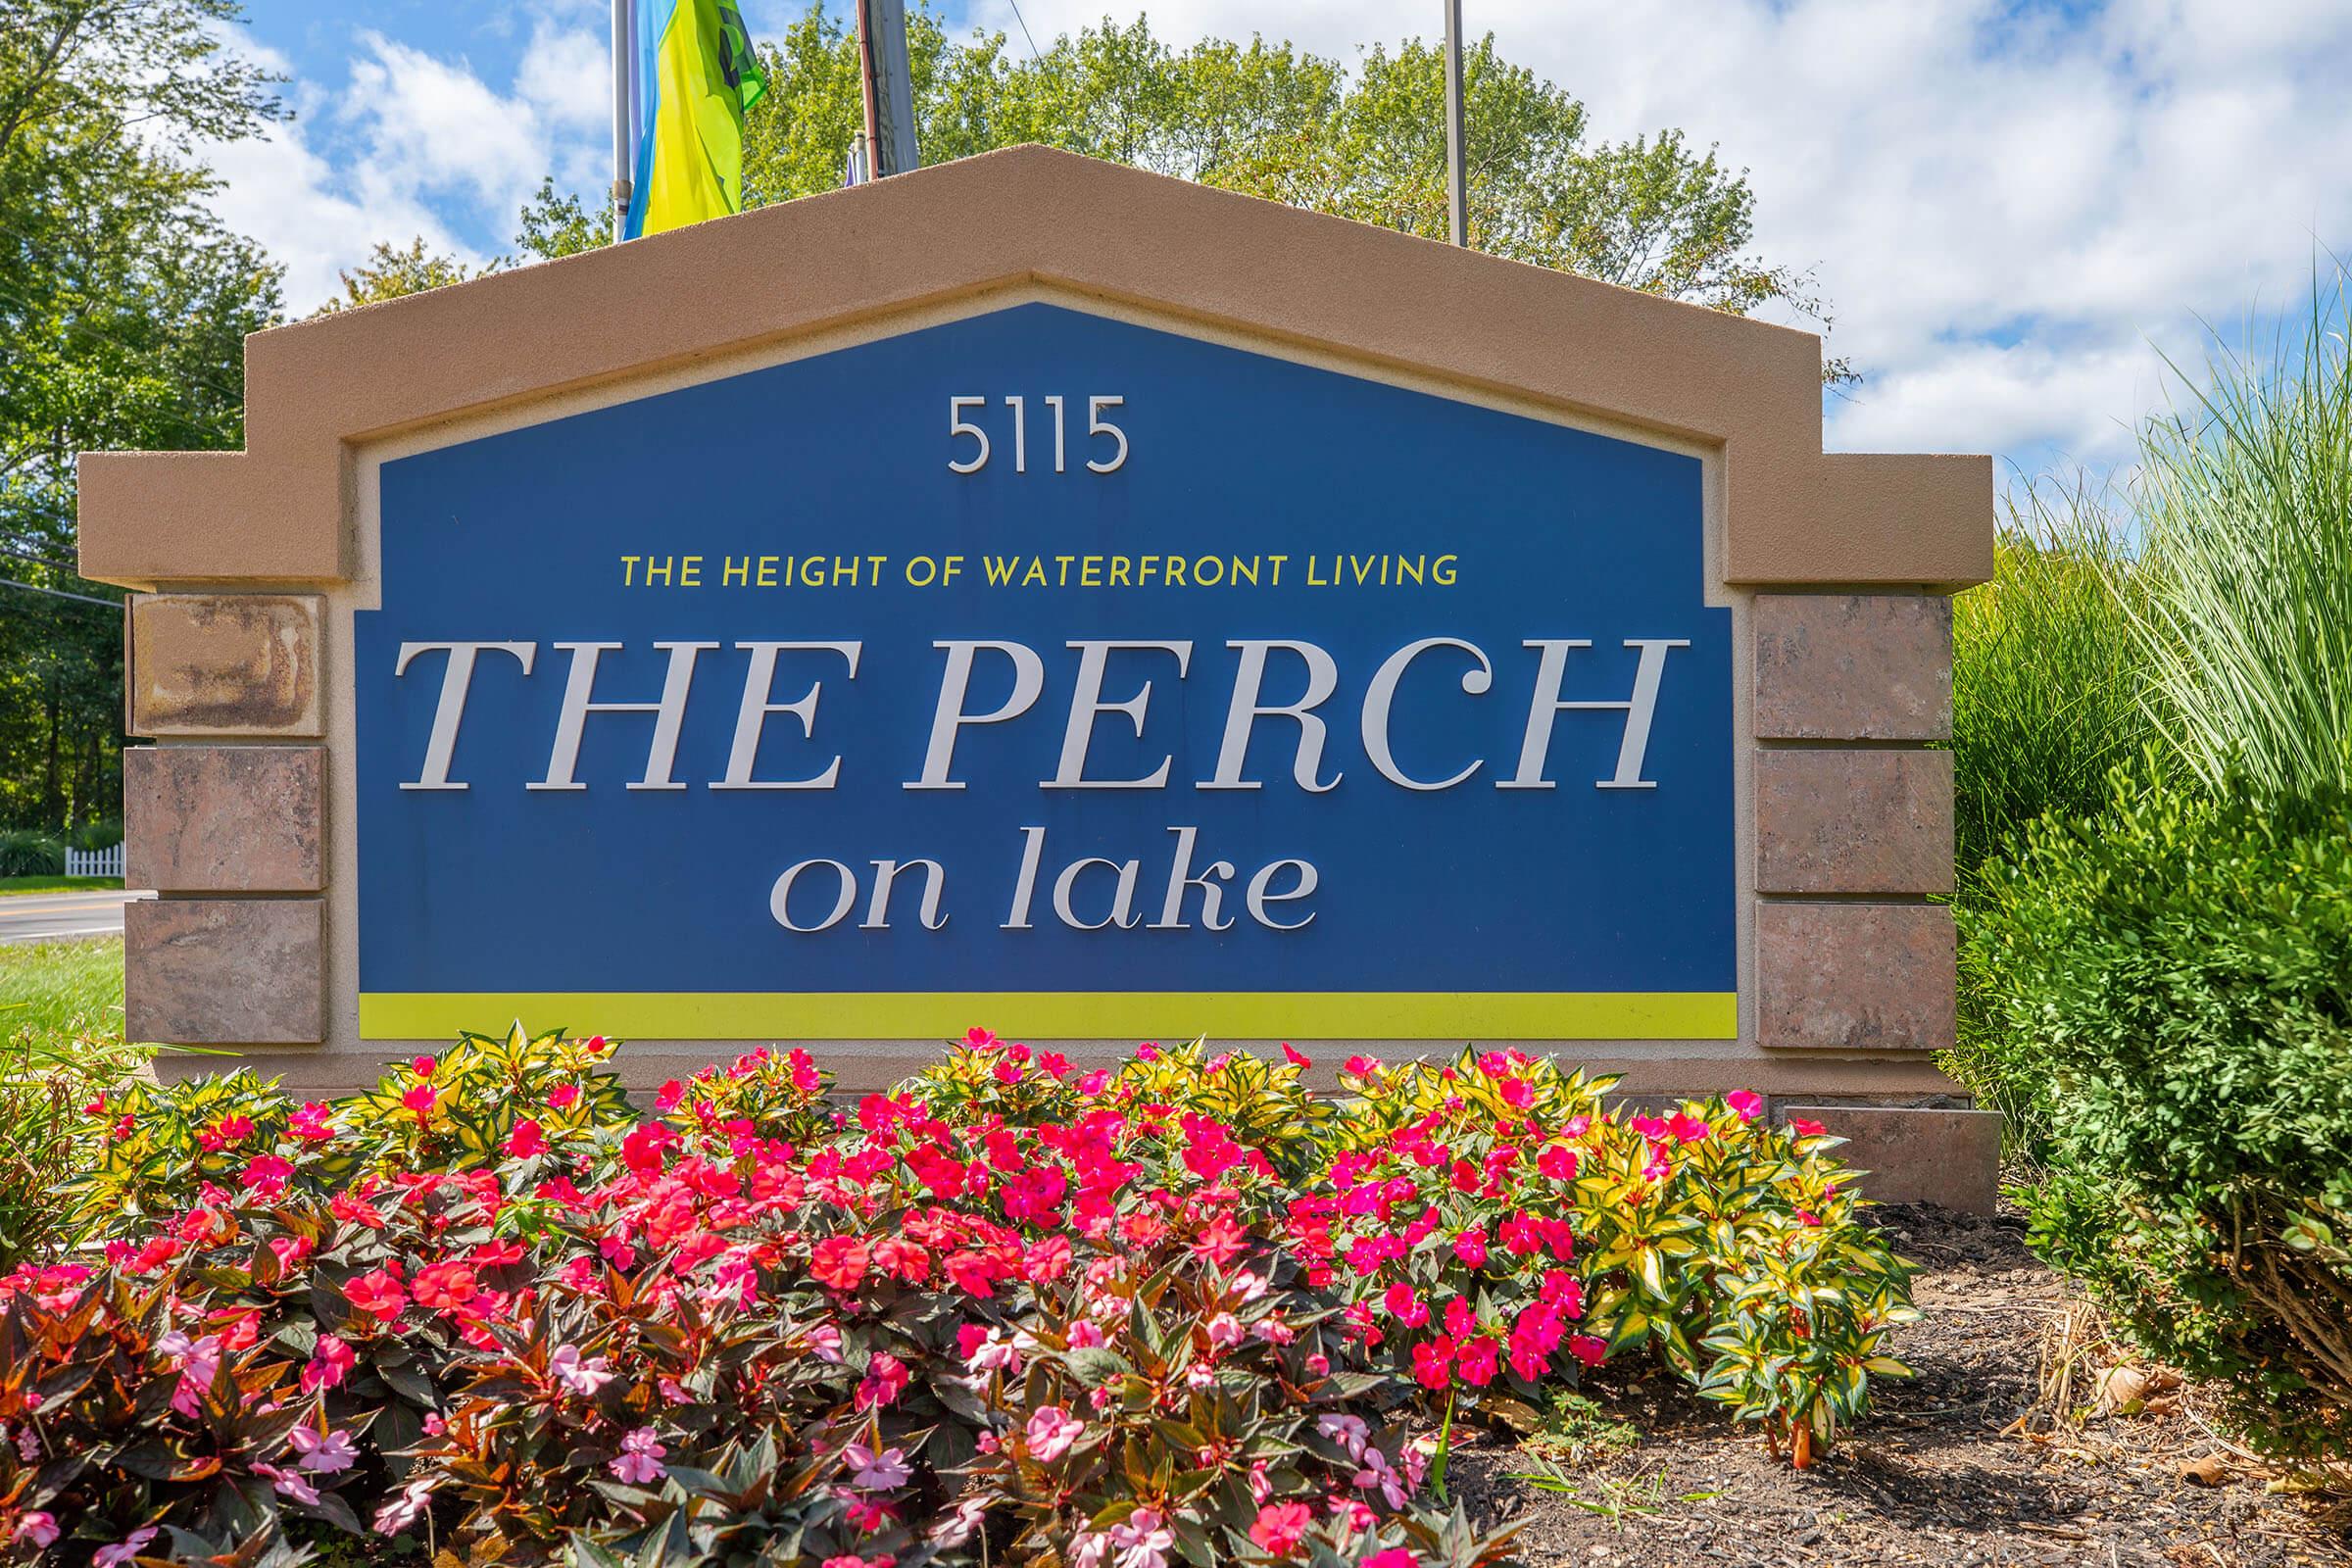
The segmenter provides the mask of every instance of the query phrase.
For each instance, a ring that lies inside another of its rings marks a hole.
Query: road
[[[154,897],[147,892],[86,891],[63,893],[0,897],[0,946],[121,934],[123,924],[122,906],[129,901]]]

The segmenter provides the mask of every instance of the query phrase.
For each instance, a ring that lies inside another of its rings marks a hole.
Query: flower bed
[[[1907,1269],[1854,1214],[1858,1200],[1818,1127],[1768,1125],[1747,1094],[1647,1117],[1602,1106],[1610,1085],[1510,1052],[1396,1068],[1351,1059],[1338,1101],[1304,1092],[1303,1061],[1145,1047],[1119,1068],[1088,1071],[981,1032],[896,1093],[836,1109],[806,1054],[762,1052],[664,1089],[640,1122],[609,1070],[610,1044],[514,1032],[395,1069],[373,1093],[300,1106],[244,1072],[165,1092],[134,1086],[89,1106],[92,1150],[76,1188],[104,1257],[27,1267],[0,1282],[0,1543],[102,1564],[225,1551],[265,1564],[287,1543],[414,1531],[474,1558],[880,1564],[1023,1561],[1087,1568],[1275,1561],[1481,1565],[1509,1552],[1442,1505],[1431,1421],[1532,1425],[1541,1399],[1607,1361],[1657,1356],[1802,1465],[1865,1410],[1885,1330],[1908,1317]]]

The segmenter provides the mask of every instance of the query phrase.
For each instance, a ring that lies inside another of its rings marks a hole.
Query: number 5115
[[[993,449],[988,430],[964,416],[969,412],[985,410],[992,401],[984,395],[950,397],[951,471],[960,474],[976,473],[990,463]],[[1130,445],[1123,429],[1103,416],[1104,410],[1122,407],[1124,397],[1098,395],[1087,398],[1087,450],[1101,450],[1091,444],[1106,437],[1115,447],[1106,460],[1088,457],[1084,467],[1098,474],[1118,470],[1127,460]],[[1027,438],[1025,398],[1005,395],[1001,401],[1009,412],[1014,472],[1027,473]],[[1052,416],[1053,471],[1066,472],[1068,455],[1064,397],[1055,395],[1041,399]],[[954,442],[968,436],[973,444],[968,458],[956,458]]]

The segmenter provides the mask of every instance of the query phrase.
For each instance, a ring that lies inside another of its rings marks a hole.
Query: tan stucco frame
[[[357,1039],[356,847],[351,769],[350,614],[373,602],[374,470],[385,458],[810,354],[927,321],[1038,298],[1691,453],[1708,468],[1710,601],[1733,606],[1738,658],[1741,1037],[1736,1043],[1574,1042],[1644,1092],[1748,1086],[1786,1093],[1935,1095],[1951,1089],[1918,1050],[1772,1054],[1758,1044],[1756,848],[1752,696],[1755,591],[1794,587],[1934,595],[1990,571],[1990,461],[1982,457],[1827,456],[1821,452],[1820,342],[1814,336],[1044,149],[1023,147],[261,335],[248,340],[248,450],[234,454],[87,454],[81,466],[82,566],[89,576],[180,595],[324,593],[315,699],[326,745],[317,1044],[274,1056],[293,1082],[341,1087],[393,1048]],[[631,1076],[656,1077],[737,1048],[673,1041],[635,1055]],[[859,1054],[858,1084],[895,1078],[906,1049],[840,1042]],[[241,728],[177,730],[188,747]]]

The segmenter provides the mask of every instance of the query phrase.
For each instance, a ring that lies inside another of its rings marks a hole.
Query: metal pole
[[[879,107],[876,74],[875,33],[871,0],[858,0],[858,46],[864,130],[868,156],[866,174],[869,179],[890,172],[880,166],[878,122]]]
[[[1449,238],[1456,247],[1467,247],[1467,195],[1463,75],[1461,0],[1446,0],[1446,140]]]
[[[632,199],[635,151],[633,0],[612,0],[611,31],[612,58],[612,179],[611,193],[613,208],[612,238],[617,243],[625,238],[627,214]]]
[[[873,108],[871,118],[876,135],[871,148],[874,173],[879,177],[906,172],[920,166],[913,116],[910,64],[904,0],[864,0],[864,11],[873,27],[869,63]]]

